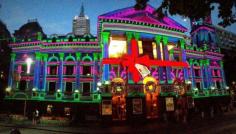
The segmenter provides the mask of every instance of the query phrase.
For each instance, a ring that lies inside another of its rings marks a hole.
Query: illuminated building
[[[14,42],[9,45],[13,50],[11,62],[10,75],[6,99],[9,100],[17,100],[26,99],[31,102],[32,106],[37,102],[42,111],[53,111],[49,109],[54,106],[59,111],[66,111],[70,108],[75,112],[81,112],[80,116],[92,113],[104,119],[123,120],[141,118],[157,118],[168,112],[173,112],[178,108],[176,102],[183,99],[193,99],[198,101],[202,98],[210,98],[227,96],[222,57],[223,57],[214,41],[214,30],[207,26],[195,27],[191,32],[193,44],[186,43],[186,37],[185,33],[187,29],[169,17],[158,19],[152,14],[155,9],[149,5],[143,10],[136,10],[132,7],[121,9],[98,16],[98,35],[97,39],[86,33],[83,37],[75,37],[71,34],[66,37],[54,37],[43,39],[39,36],[37,41],[33,42]],[[33,60],[30,74],[26,74],[27,67],[24,62],[29,56]],[[95,106],[92,108],[80,106],[86,104]]]

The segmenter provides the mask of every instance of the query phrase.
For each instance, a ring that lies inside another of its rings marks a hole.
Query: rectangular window
[[[201,89],[201,83],[200,82],[196,82],[196,88]]]
[[[66,75],[73,75],[74,71],[73,73],[74,69],[74,66],[72,65],[67,65],[66,68]]]
[[[53,95],[55,93],[56,89],[56,82],[49,82],[49,94]]]
[[[83,83],[83,96],[90,96],[90,90],[91,86],[90,88],[90,83]]]
[[[139,54],[141,54],[139,55],[143,54],[142,41],[138,41]]]
[[[195,78],[196,77],[200,77],[200,69],[194,69]]]
[[[52,65],[48,68],[50,68],[49,73],[49,75],[57,75],[57,66],[56,65]]]
[[[91,76],[91,66],[83,66],[83,71],[82,75],[89,76]]]
[[[126,40],[119,39],[118,41],[118,39],[114,39],[112,36],[110,39],[109,49],[108,47],[109,51],[108,49],[109,53],[109,57],[112,58],[117,58],[121,57],[125,54],[127,53],[127,44]]]
[[[19,84],[19,90],[21,91],[25,91],[26,90],[26,86],[27,84],[26,80],[21,80]]]
[[[22,64],[21,69],[21,73],[26,74],[27,74],[27,65],[26,64]]]
[[[221,86],[220,81],[216,81],[216,85],[217,89],[221,89]]]
[[[73,89],[72,82],[66,82],[65,90],[65,94],[72,94]]]
[[[152,42],[153,52],[154,59],[157,59],[157,47],[156,43]]]
[[[152,41],[143,41],[142,47],[143,49],[143,55],[148,55],[150,59],[154,59],[153,50],[153,48]]]

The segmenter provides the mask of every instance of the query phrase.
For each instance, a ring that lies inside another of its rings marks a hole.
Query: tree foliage
[[[158,17],[163,17],[165,13],[169,13],[171,15],[177,15],[175,14],[181,15],[181,16],[190,18],[192,20],[197,20],[201,18],[207,17],[215,7],[219,7],[218,8],[219,11],[218,16],[220,19],[219,25],[225,27],[232,24],[236,22],[236,0],[163,0],[162,4],[156,10],[157,15],[158,13]],[[136,2],[135,9],[140,10],[145,9],[146,5],[149,0],[136,0]]]

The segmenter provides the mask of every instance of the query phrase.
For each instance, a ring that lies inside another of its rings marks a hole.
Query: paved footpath
[[[25,120],[20,122],[8,123],[0,122],[0,134],[9,134],[12,128],[18,127],[22,134],[66,134],[77,133],[81,134],[86,133],[130,133],[147,133],[170,134],[174,133],[185,134],[206,134],[204,133],[211,134],[236,134],[236,110],[232,111],[234,112],[229,112],[211,119],[194,119],[187,124],[179,123],[174,123],[172,122],[166,123],[159,121],[150,121],[139,123],[135,122],[129,123],[123,124],[125,123],[98,123],[88,124],[90,123],[79,124],[75,126],[70,126],[66,124],[61,123],[57,124],[58,123],[32,125],[30,121]]]

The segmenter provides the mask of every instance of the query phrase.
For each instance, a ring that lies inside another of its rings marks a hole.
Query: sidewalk
[[[143,122],[119,123],[121,122],[105,123],[100,122],[86,123],[78,123],[77,125],[71,126],[68,121],[52,120],[45,120],[47,121],[42,120],[41,124],[33,125],[31,121],[25,119],[21,120],[14,120],[10,123],[5,121],[0,121],[0,127],[2,126],[12,128],[17,127],[21,129],[28,129],[35,130],[36,132],[40,131],[57,134],[60,133],[148,133],[204,133],[222,133],[230,131],[236,132],[236,110],[232,111],[234,112],[229,112],[224,115],[220,117],[216,117],[212,119],[201,120],[199,119],[190,121],[188,124],[170,122],[166,123],[156,120],[150,121],[150,120]]]

